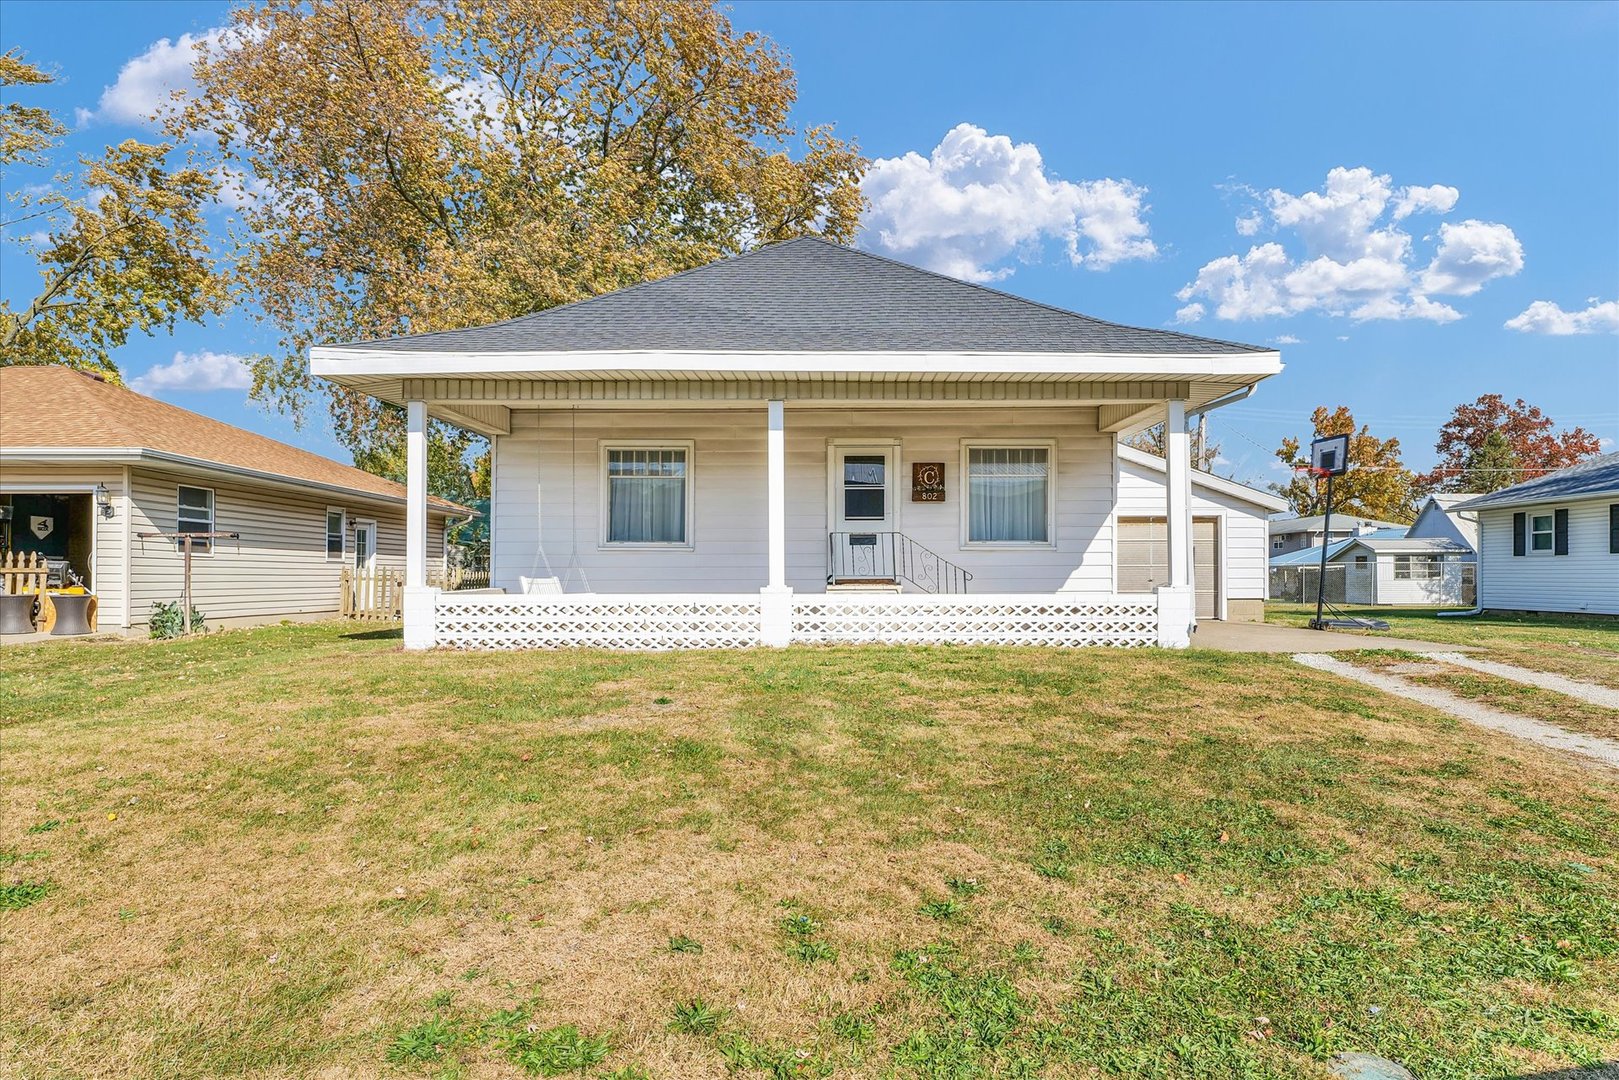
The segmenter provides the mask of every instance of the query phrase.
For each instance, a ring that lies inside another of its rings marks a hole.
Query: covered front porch
[[[725,404],[655,398],[506,407],[494,429],[491,591],[441,593],[407,572],[405,615],[409,647],[502,648],[585,646],[644,649],[867,642],[1184,647],[1194,626],[1188,415],[1221,396],[1214,389],[1129,383],[1106,389],[1076,386],[1009,399],[1005,389],[964,405],[968,387],[947,383],[888,389],[881,400],[798,394]],[[1148,592],[1119,592],[1115,490],[1119,430],[1157,421],[1169,425],[1171,454],[1159,512],[1168,523],[1166,583]],[[427,416],[469,416],[438,398],[406,399],[413,449],[424,453]],[[445,393],[413,381],[408,389]]]

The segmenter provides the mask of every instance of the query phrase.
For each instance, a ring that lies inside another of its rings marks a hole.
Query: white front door
[[[891,445],[863,446],[848,445],[833,448],[829,517],[833,527],[830,542],[831,577],[836,581],[884,581],[894,579],[894,534],[896,526],[896,484],[897,448]]]

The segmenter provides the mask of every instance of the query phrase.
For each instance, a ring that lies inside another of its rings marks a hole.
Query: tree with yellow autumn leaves
[[[402,425],[397,409],[310,380],[306,358],[309,345],[449,329],[509,318],[671,274],[765,243],[810,233],[848,242],[859,227],[863,157],[828,127],[793,128],[794,78],[785,55],[766,37],[735,30],[719,8],[699,0],[515,0],[453,3],[434,0],[272,0],[236,10],[228,31],[199,46],[198,93],[168,120],[171,136],[204,144],[215,168],[248,191],[236,267],[238,284],[279,339],[275,351],[254,361],[255,396],[294,411],[325,397],[336,434],[364,462],[394,461]]]
[[[1314,438],[1349,434],[1348,472],[1333,479],[1333,512],[1399,523],[1410,523],[1414,516],[1413,496],[1414,474],[1402,464],[1399,438],[1379,439],[1364,424],[1357,429],[1351,410],[1343,405],[1329,411],[1325,406],[1316,408],[1311,417]],[[1303,517],[1325,512],[1327,479],[1297,472],[1289,483],[1273,485],[1273,489],[1289,502],[1294,512]],[[1286,466],[1296,469],[1311,464],[1308,444],[1295,437],[1287,437],[1275,455]]]

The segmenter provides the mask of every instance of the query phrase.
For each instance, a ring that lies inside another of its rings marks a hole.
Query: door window
[[[848,454],[843,457],[842,498],[843,517],[845,521],[883,521],[887,516],[887,457],[881,454]]]

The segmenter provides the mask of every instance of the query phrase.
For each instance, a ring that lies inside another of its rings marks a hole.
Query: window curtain
[[[1045,448],[969,448],[969,542],[1047,542],[1048,453]]]
[[[608,451],[609,491],[609,543],[686,543],[686,452],[682,449],[624,449]]]

